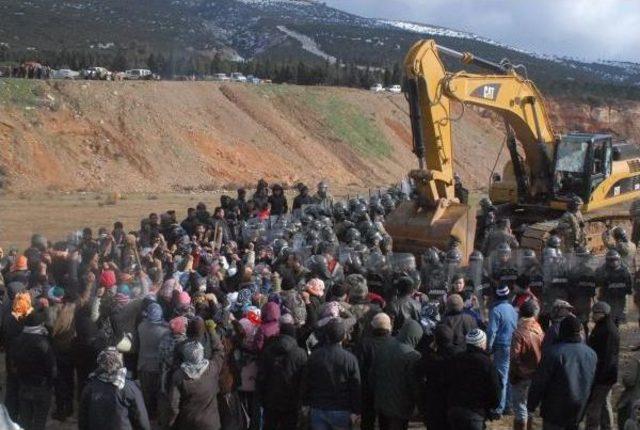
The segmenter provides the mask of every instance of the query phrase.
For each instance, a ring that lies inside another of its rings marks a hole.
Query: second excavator
[[[475,217],[473,209],[456,198],[454,188],[451,102],[481,107],[498,114],[504,124],[510,160],[501,174],[494,174],[491,179],[489,196],[499,209],[501,215],[510,217],[524,247],[540,250],[548,236],[557,226],[558,220],[572,198],[579,197],[584,201],[585,229],[589,248],[597,250],[602,247],[601,233],[613,224],[629,224],[629,214],[625,204],[640,197],[640,150],[634,145],[614,142],[611,134],[571,133],[561,136],[554,132],[548,117],[543,97],[533,82],[521,74],[508,62],[497,63],[437,45],[434,40],[421,40],[412,47],[405,59],[406,93],[409,103],[413,140],[413,150],[419,162],[419,167],[408,174],[415,184],[415,198],[402,204],[388,217],[385,226],[393,238],[395,250],[420,254],[431,245],[444,249],[452,238],[456,238],[464,255],[468,256],[474,248]],[[488,73],[446,72],[441,54],[481,69]]]

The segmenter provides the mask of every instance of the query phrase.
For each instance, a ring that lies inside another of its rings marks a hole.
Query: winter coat
[[[577,426],[583,417],[594,380],[597,363],[597,355],[591,348],[580,342],[567,342],[561,341],[550,348],[548,353],[543,354],[542,360],[533,378],[528,400],[528,411],[534,411],[541,403],[541,415],[544,420],[561,427]]]
[[[267,340],[278,335],[279,331],[280,308],[278,304],[270,302],[264,306],[262,314],[262,323],[258,329],[255,338],[256,348],[259,352],[263,349]]]
[[[447,366],[446,373],[447,377],[446,382],[447,407],[459,407],[470,410],[485,417],[490,409],[495,409],[499,403],[501,392],[501,386],[496,369],[492,362],[488,352],[473,346],[467,346],[467,350],[454,356]]]
[[[385,348],[381,348],[374,361],[370,382],[373,387],[375,398],[375,407],[376,411],[386,416],[407,420],[411,418],[416,404],[417,384],[417,364],[420,359],[420,355],[415,349],[423,334],[422,328],[416,321],[407,320],[396,338],[396,342],[389,342]]]
[[[380,351],[393,347],[398,341],[389,335],[384,336],[379,336],[365,337],[355,348],[355,354],[358,360],[364,397],[363,402],[372,403],[374,399],[373,387],[374,387],[372,378],[375,378],[372,374],[373,366]]]
[[[445,430],[448,428],[447,423],[447,399],[446,395],[447,385],[447,376],[446,372],[448,364],[452,359],[452,355],[447,351],[443,351],[430,349],[422,352],[420,361],[417,367],[418,371],[417,380],[419,385],[418,390],[418,409],[424,416],[424,420],[429,426],[429,430]]]
[[[87,383],[82,393],[78,413],[78,430],[150,430],[151,428],[142,394],[136,383],[127,379],[123,388],[119,389],[113,384],[102,381],[95,377],[91,377]]]
[[[334,344],[321,347],[314,351],[309,358],[304,379],[305,383],[304,404],[317,409],[335,411],[349,411],[356,414],[360,413],[361,407],[361,381],[357,358],[351,353],[342,348],[341,344]]]
[[[450,327],[453,333],[452,342],[452,349],[454,353],[462,352],[466,350],[466,343],[465,338],[467,333],[473,329],[477,328],[477,324],[474,318],[466,313],[462,312],[449,312],[442,319],[441,323]]]
[[[25,327],[21,334],[14,339],[12,347],[11,362],[11,367],[15,369],[21,384],[32,386],[53,386],[53,380],[56,376],[56,358],[47,332],[43,325],[36,327]]]
[[[512,339],[510,357],[509,379],[512,384],[525,380],[530,380],[535,372],[538,366],[542,356],[542,343],[544,334],[538,322],[533,318],[523,318],[518,321],[518,326],[513,334]]]
[[[280,412],[295,411],[301,406],[302,378],[307,361],[307,353],[297,345],[296,339],[288,335],[279,335],[267,344],[259,359],[257,379],[257,390],[263,406],[267,409]]]
[[[142,321],[138,326],[137,330],[136,347],[138,354],[138,371],[153,372],[160,372],[160,363],[158,351],[161,340],[169,331],[168,325],[161,323],[152,323],[148,321]]]
[[[197,379],[190,379],[182,369],[178,369],[174,373],[169,391],[170,413],[169,423],[172,429],[179,430],[187,429],[194,430],[220,430],[220,420],[217,397],[219,386],[218,380],[220,371],[224,358],[224,351],[220,348],[209,362],[205,371]]]
[[[610,315],[608,315],[596,323],[590,335],[587,344],[597,353],[597,364],[595,378],[595,384],[600,385],[611,385],[616,383],[618,378],[618,371],[619,351],[620,337],[619,332]]]
[[[420,321],[421,304],[410,295],[405,295],[407,296],[400,297],[393,301],[388,305],[386,310],[393,322],[393,330],[395,334],[403,327],[406,321],[411,320]]]

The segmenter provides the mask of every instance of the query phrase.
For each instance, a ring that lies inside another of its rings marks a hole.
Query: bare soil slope
[[[344,189],[382,185],[398,181],[416,162],[411,150],[410,126],[403,97],[342,88],[275,85],[249,86],[240,84],[196,82],[44,82],[20,80],[0,80],[0,171],[5,177],[5,189],[12,191],[163,191],[193,189],[215,189],[234,184],[254,183],[259,178],[292,184],[299,180],[310,181],[329,178],[333,186]],[[472,188],[485,185],[502,141],[501,131],[472,111],[468,109],[463,119],[456,123],[457,168]]]

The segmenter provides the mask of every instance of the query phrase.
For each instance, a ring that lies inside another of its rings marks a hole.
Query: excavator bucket
[[[464,265],[473,250],[476,222],[475,210],[468,205],[452,202],[446,206],[440,206],[434,209],[421,209],[412,201],[404,201],[386,218],[385,228],[392,238],[394,252],[409,252],[416,255],[416,260],[420,262],[420,256],[430,247],[434,246],[440,249],[446,250],[452,236],[456,237],[460,242],[460,250],[463,255]]]

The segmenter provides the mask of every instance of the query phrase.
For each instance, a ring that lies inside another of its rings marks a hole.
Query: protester
[[[90,377],[84,389],[80,400],[78,418],[78,429],[83,430],[110,430],[115,429],[150,430],[151,428],[142,394],[137,385],[126,377],[128,371],[124,368],[121,354],[114,348],[107,348],[100,353],[97,360],[98,368]]]
[[[26,251],[0,252],[0,288],[6,288],[0,308],[0,340],[6,354],[7,376],[5,403],[11,419],[31,428],[42,428],[54,397],[53,419],[67,422],[73,418],[74,397],[79,399],[78,421],[81,429],[174,429],[191,428],[241,430],[313,428],[407,428],[411,420],[421,418],[429,430],[481,428],[488,419],[495,419],[510,398],[515,410],[515,429],[531,426],[528,407],[542,403],[545,426],[575,426],[590,396],[589,415],[606,410],[616,353],[604,347],[614,338],[610,323],[623,308],[620,299],[607,319],[596,304],[596,328],[588,340],[597,353],[597,365],[570,327],[560,330],[574,309],[562,300],[545,310],[554,320],[546,332],[540,365],[540,330],[532,284],[543,298],[560,283],[579,279],[565,267],[572,259],[562,255],[556,238],[548,243],[549,267],[541,266],[530,249],[518,254],[500,239],[515,245],[506,219],[495,229],[488,210],[486,235],[501,258],[488,257],[488,272],[479,251],[472,253],[474,267],[464,267],[459,245],[452,238],[449,250],[427,249],[420,273],[413,255],[393,252],[383,218],[408,196],[397,187],[367,200],[355,196],[347,202],[335,202],[322,183],[314,200],[301,185],[290,215],[281,187],[261,182],[252,199],[240,188],[236,199],[223,195],[218,206],[196,205],[179,224],[175,210],[150,213],[132,230],[117,220],[110,229],[99,226],[95,237],[89,227],[53,244],[37,233]],[[617,284],[628,286],[628,273],[612,261],[590,272],[579,270],[581,277],[598,278],[602,298],[616,295]],[[634,374],[622,373],[625,390],[617,407],[621,426],[635,413],[634,405],[640,396],[637,366]],[[517,280],[519,285],[512,306],[508,291]],[[595,375],[592,392],[588,371],[593,363]],[[586,251],[582,256],[592,266],[594,261]],[[477,329],[488,325],[488,336]],[[513,389],[509,396],[506,374]],[[521,314],[516,328],[516,307]]]
[[[523,430],[531,427],[533,423],[532,418],[528,413],[527,405],[528,395],[532,378],[540,362],[542,355],[542,343],[544,336],[543,332],[537,321],[539,310],[537,301],[530,300],[523,303],[520,308],[518,325],[512,336],[510,354],[509,381],[511,385],[511,402],[514,413],[514,430]]]
[[[417,380],[417,365],[420,359],[420,354],[415,349],[423,335],[423,331],[419,323],[409,318],[404,324],[396,338],[396,342],[390,342],[378,350],[374,359],[369,382],[373,386],[375,405],[381,430],[399,430],[408,429],[409,421],[412,417],[415,406],[418,387]]]
[[[508,396],[508,392],[510,357],[510,348],[513,334],[517,325],[518,314],[509,301],[510,290],[506,285],[497,289],[495,293],[495,298],[489,314],[489,322],[487,330],[487,337],[488,349],[493,353],[493,362],[499,374],[501,385],[501,399],[498,407],[495,411],[496,414],[500,415],[504,412],[509,400]]]
[[[597,302],[592,308],[592,317],[595,324],[587,343],[597,353],[597,364],[594,383],[586,414],[586,426],[588,430],[613,427],[613,413],[611,401],[611,391],[618,378],[618,367],[620,336],[617,328],[611,317],[611,307],[605,302]]]
[[[548,352],[543,353],[542,360],[539,367],[534,375],[529,392],[528,407],[530,415],[540,406],[540,414],[543,419],[543,427],[551,429],[561,428],[568,429],[577,429],[580,422],[584,416],[594,380],[597,362],[597,355],[592,349],[582,342],[581,333],[581,322],[574,316],[570,315],[564,318],[560,324],[558,342],[552,345]]]
[[[465,337],[467,346],[467,350],[454,356],[447,368],[447,390],[448,422],[451,430],[484,430],[486,420],[499,405],[501,397],[501,385],[498,374],[487,350],[487,336],[481,329],[472,329]]]
[[[44,325],[45,321],[44,311],[34,311],[26,318],[23,330],[13,341],[11,359],[11,366],[16,370],[16,375],[20,382],[19,397],[19,416],[18,423],[27,430],[44,430],[52,400],[54,379],[56,375],[56,364],[55,355],[49,339],[49,334]]]
[[[361,407],[361,385],[360,374],[357,360],[354,355],[342,348],[341,343],[346,339],[346,331],[343,323],[338,319],[334,319],[327,324],[325,331],[327,343],[312,353],[309,358],[305,376],[306,389],[304,396],[304,403],[310,407],[310,429],[315,430],[331,429],[335,430],[348,428],[360,419]]]
[[[295,327],[293,319],[289,314],[289,318],[280,318],[279,333],[264,349],[259,362],[257,381],[258,394],[264,409],[264,430],[282,430],[293,429],[297,427],[300,412],[302,404],[301,400],[304,374],[307,361],[307,353],[297,345]]]

